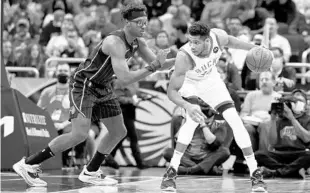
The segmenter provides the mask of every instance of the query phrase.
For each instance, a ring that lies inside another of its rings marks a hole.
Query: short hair
[[[190,26],[188,31],[190,35],[195,36],[209,37],[210,35],[210,30],[209,26],[201,22],[195,22]]]
[[[185,33],[183,34],[187,33],[188,27],[188,25],[185,21],[181,20],[177,22],[173,25],[175,29],[176,28],[178,30],[179,30],[183,33]]]
[[[259,73],[259,77],[258,77],[260,80],[261,74],[266,73],[270,73],[271,75],[272,80],[275,81],[276,79],[275,73],[274,75],[269,69],[268,71],[266,71]]]
[[[122,8],[121,12],[124,19],[128,19],[130,16],[132,12],[137,11],[144,11],[146,12],[147,10],[144,4],[130,3],[128,4]]]

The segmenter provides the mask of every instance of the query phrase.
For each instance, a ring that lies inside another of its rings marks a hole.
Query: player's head
[[[130,34],[135,37],[142,37],[146,27],[147,27],[148,21],[146,12],[146,8],[143,4],[131,3],[122,8],[122,15],[124,19],[126,22],[125,28],[127,28]]]
[[[189,35],[188,34],[189,44],[194,55],[201,55],[204,51],[209,50],[210,42],[211,44],[210,33],[210,29],[206,24],[199,22],[195,22],[189,27],[188,31]]]

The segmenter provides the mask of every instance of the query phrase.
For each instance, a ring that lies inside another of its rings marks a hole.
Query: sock
[[[257,168],[257,162],[255,158],[254,154],[250,154],[252,155],[244,156],[247,163],[248,167],[250,171],[250,175],[251,177],[253,173]]]
[[[34,154],[25,159],[25,163],[31,165],[39,164],[48,159],[54,156],[54,154],[51,150],[49,146],[47,147],[41,151],[36,153],[37,154]]]
[[[92,172],[97,171],[100,167],[102,163],[108,155],[109,154],[103,154],[98,151],[97,151],[93,157],[92,159],[87,166],[87,170],[90,172]]]
[[[170,162],[170,166],[172,167],[177,171],[180,164],[181,159],[184,153],[180,152],[176,150],[175,150],[172,158]]]

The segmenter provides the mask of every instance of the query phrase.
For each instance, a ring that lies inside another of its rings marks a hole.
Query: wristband
[[[161,68],[161,65],[159,61],[158,60],[154,60],[149,66],[145,67],[148,71],[152,72],[156,72],[155,71]]]

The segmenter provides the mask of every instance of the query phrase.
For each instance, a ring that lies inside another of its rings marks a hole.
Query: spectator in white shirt
[[[289,41],[284,37],[278,34],[278,27],[276,19],[270,17],[266,19],[265,24],[265,25],[269,25],[269,34],[270,38],[269,43],[269,47],[278,47],[282,49],[284,54],[285,61],[288,62],[291,56],[291,47]]]

